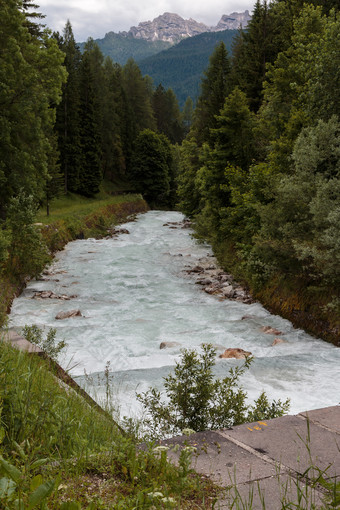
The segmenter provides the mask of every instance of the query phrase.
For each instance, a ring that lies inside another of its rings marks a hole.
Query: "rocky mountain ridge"
[[[137,27],[133,26],[128,32],[119,32],[120,35],[137,39],[143,39],[149,41],[163,41],[175,44],[185,38],[194,36],[206,32],[215,32],[230,29],[237,29],[241,27],[246,27],[251,17],[248,10],[241,13],[232,13],[228,15],[223,15],[218,23],[215,27],[210,27],[202,23],[196,21],[191,18],[186,20],[177,14],[167,12],[159,16],[152,21],[141,22]]]

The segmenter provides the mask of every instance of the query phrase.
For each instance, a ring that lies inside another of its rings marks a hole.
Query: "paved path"
[[[321,470],[325,479],[332,481],[337,476],[340,480],[340,405],[289,416],[242,425],[229,429],[197,433],[187,437],[178,437],[166,441],[166,445],[191,445],[197,448],[192,465],[197,472],[207,476],[219,485],[227,489],[219,504],[219,509],[263,509],[265,504],[266,510],[282,510],[282,501],[298,504],[299,495],[301,500],[298,507],[292,506],[287,508],[312,509],[314,504],[320,508],[326,492],[319,483],[316,487],[313,482],[320,474]],[[176,453],[169,449],[168,456],[176,462],[181,449]],[[238,498],[239,506],[234,501]]]

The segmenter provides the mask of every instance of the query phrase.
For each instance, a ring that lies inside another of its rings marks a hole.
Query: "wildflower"
[[[189,436],[195,433],[196,433],[193,429],[187,428],[186,428],[182,430],[182,434],[185,435]]]
[[[155,491],[156,492],[152,492],[148,493],[148,497],[153,498],[151,499],[163,498],[164,496],[161,492]]]
[[[161,501],[169,506],[176,506],[176,500],[174,498],[170,497],[163,497]]]

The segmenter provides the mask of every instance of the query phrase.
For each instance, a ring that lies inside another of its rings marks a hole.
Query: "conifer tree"
[[[80,124],[79,110],[80,106],[80,100],[79,79],[81,56],[79,49],[75,41],[70,21],[68,20],[65,26],[62,39],[60,41],[60,46],[65,54],[65,65],[68,75],[67,82],[64,84],[62,100],[57,110],[56,129],[58,136],[58,145],[60,153],[60,164],[64,177],[64,191],[78,192],[79,178],[81,167]]]
[[[234,46],[233,69],[232,75],[234,84],[240,87],[246,94],[250,102],[251,109],[256,112],[260,107],[262,100],[262,96],[263,82],[265,77],[267,64],[274,62],[278,52],[284,50],[282,38],[280,35],[283,29],[282,24],[278,25],[278,20],[266,0],[257,0],[255,4],[253,14],[246,30],[242,30],[239,35]]]
[[[31,34],[35,37],[41,37],[45,25],[40,22],[46,16],[41,13],[35,11],[39,7],[37,4],[33,3],[29,0],[22,0],[21,8],[26,17],[25,25]]]
[[[62,64],[64,56],[53,39],[45,31],[39,40],[29,34],[24,14],[20,11],[15,0],[0,2],[0,17],[2,21],[0,27],[0,103],[1,107],[0,120],[1,124],[0,145],[0,216],[6,216],[6,207],[12,197],[17,195],[20,190],[38,200],[42,198],[44,191],[44,184],[48,175],[48,160],[51,147],[50,135],[54,120],[55,106],[60,100],[61,86],[66,76]]]
[[[79,178],[79,183],[78,192],[84,196],[91,197],[98,193],[102,177],[101,166],[101,150],[100,127],[98,123],[98,107],[97,98],[95,92],[95,80],[87,53],[85,52],[82,59],[80,71],[80,117],[81,121],[80,134],[80,138],[82,154],[81,165],[81,172]]]
[[[192,124],[193,118],[194,107],[193,106],[193,102],[190,96],[188,96],[184,105],[182,113],[182,120],[183,124],[184,134],[187,135],[190,130]]]
[[[126,136],[125,141],[127,169],[129,169],[133,149],[133,145],[140,131],[147,129],[155,130],[156,126],[151,103],[152,91],[150,90],[149,81],[143,77],[139,68],[135,61],[131,57],[123,67],[122,78],[123,87],[126,100]]]
[[[141,192],[151,206],[168,205],[169,199],[171,172],[171,148],[168,139],[163,135],[158,134],[148,129],[140,132],[135,143],[130,175],[132,179],[137,191]]]
[[[112,181],[116,179],[124,176],[126,167],[124,142],[125,136],[125,110],[124,105],[125,97],[122,89],[121,76],[121,68],[118,64],[114,64],[110,58],[106,58],[104,64],[104,93],[105,99],[103,107],[102,132],[102,161],[103,177]]]
[[[216,126],[216,121],[215,116],[219,114],[220,110],[223,106],[226,97],[230,89],[230,85],[229,81],[231,69],[227,51],[223,41],[216,47],[210,58],[209,66],[204,73],[204,77],[201,84],[201,90],[194,116],[194,120],[192,128],[195,138],[200,146],[205,142],[210,142],[211,138],[210,130]]]
[[[152,105],[157,125],[158,132],[165,134],[172,143],[181,143],[183,136],[183,125],[181,119],[181,115],[177,99],[172,89],[165,90],[161,83],[154,92],[152,98]]]

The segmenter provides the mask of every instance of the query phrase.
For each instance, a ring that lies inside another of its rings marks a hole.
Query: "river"
[[[112,382],[111,398],[122,416],[140,416],[141,411],[135,399],[135,392],[145,391],[149,386],[161,387],[163,379],[179,358],[181,348],[199,349],[202,343],[220,344],[226,347],[239,347],[253,353],[254,361],[241,382],[251,401],[264,389],[271,399],[291,399],[290,413],[339,404],[339,383],[340,349],[293,327],[289,321],[271,314],[258,303],[249,304],[228,300],[220,301],[217,297],[206,294],[184,270],[212,252],[209,246],[196,243],[192,237],[190,229],[172,228],[164,223],[180,221],[183,217],[180,213],[152,211],[138,216],[136,221],[123,225],[130,233],[103,240],[88,239],[71,242],[58,254],[44,279],[30,282],[20,297],[14,300],[10,317],[10,326],[16,327],[28,324],[57,328],[57,338],[68,342],[67,352],[61,356],[60,363],[100,402],[104,401],[106,390],[103,374],[108,361]],[[56,299],[32,299],[36,291],[50,290],[57,294],[76,295],[70,302]],[[267,325],[274,327],[283,332],[285,342],[272,347],[273,336],[263,333],[260,328]],[[216,373],[220,378],[226,375],[230,367],[242,363],[237,360],[224,360],[217,358]],[[54,319],[58,312],[78,308],[84,316],[61,320]],[[159,350],[162,341],[176,342],[180,345],[169,349]],[[252,315],[250,319],[242,320],[243,315]]]

